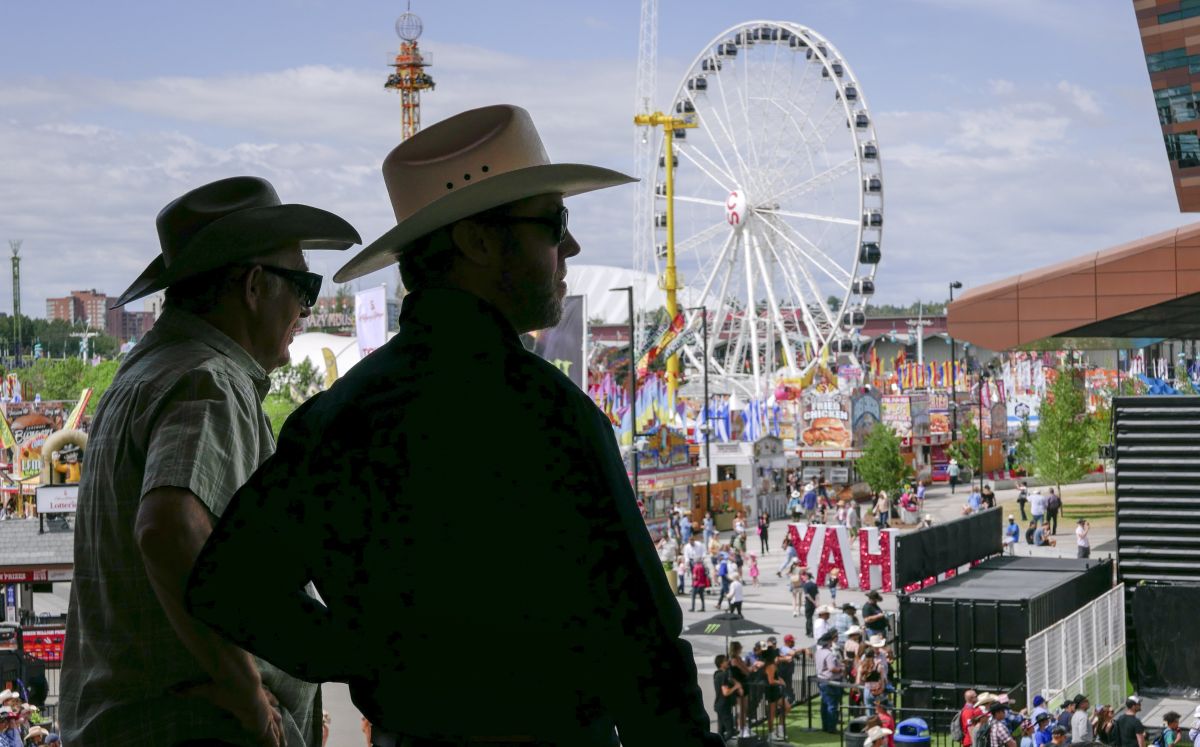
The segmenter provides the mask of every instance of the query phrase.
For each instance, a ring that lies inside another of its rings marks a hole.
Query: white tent
[[[335,335],[324,333],[303,333],[297,335],[289,347],[292,364],[297,365],[306,357],[323,378],[325,374],[325,364],[322,348],[328,348],[333,354],[337,364],[339,375],[343,375],[360,360],[360,356],[356,337]],[[396,333],[388,332],[388,340]]]
[[[598,265],[575,264],[568,261],[566,281],[569,295],[586,295],[586,312],[588,320],[600,318],[607,324],[619,324],[628,322],[628,299],[626,293],[610,291],[614,287],[633,286],[635,307],[638,312],[666,307],[666,293],[659,287],[656,275],[626,268]],[[677,293],[679,305],[686,307],[700,305],[698,289],[684,288]]]

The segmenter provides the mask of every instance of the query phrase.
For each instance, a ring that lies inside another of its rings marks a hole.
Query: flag
[[[0,446],[6,449],[16,449],[17,445],[16,441],[7,418],[4,414],[0,414]]]
[[[670,323],[659,335],[639,359],[636,367],[639,377],[645,376],[650,364],[657,359],[664,347],[676,338],[684,326],[684,317],[681,310]]]
[[[78,401],[70,413],[63,425],[63,429],[78,429],[82,422],[84,413],[93,392],[92,388],[86,388],[82,391]],[[0,433],[0,441],[3,437],[3,433]]]
[[[650,349],[666,331],[671,320],[664,318],[659,321],[647,334],[638,348],[633,360],[640,360],[648,353]]]

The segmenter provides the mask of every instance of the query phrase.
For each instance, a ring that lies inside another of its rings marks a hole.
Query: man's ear
[[[467,219],[456,222],[451,229],[451,236],[452,240],[467,261],[475,265],[484,267],[491,266],[494,262],[496,248],[491,238],[480,223]]]
[[[256,265],[243,275],[238,282],[238,291],[242,301],[250,311],[258,311],[266,300],[270,297],[271,291],[267,274],[260,266]]]

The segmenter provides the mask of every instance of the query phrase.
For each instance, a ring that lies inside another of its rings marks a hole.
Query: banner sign
[[[835,390],[824,390],[814,387],[804,391],[801,400],[801,423],[803,429],[800,440],[806,447],[823,447],[847,449],[851,446],[850,418],[848,397],[845,393]]]
[[[788,523],[787,531],[791,544],[796,550],[798,560],[802,567],[812,572],[817,585],[825,586],[831,570],[837,569],[840,589],[848,589],[852,580],[856,588],[863,591],[874,590],[889,592],[896,590],[895,562],[895,541],[897,530],[865,527],[859,531],[857,548],[852,552],[848,529],[845,525],[829,525]]]
[[[661,426],[655,431],[647,436],[645,446],[638,454],[638,462],[639,472],[645,474],[655,470],[662,470],[686,466],[690,466],[690,455],[686,435],[683,431]]]
[[[883,395],[881,403],[882,421],[892,429],[899,438],[906,441],[912,438],[912,421],[910,409],[910,401],[908,395]]]
[[[79,484],[44,485],[37,488],[36,502],[38,514],[71,513],[76,512]]]
[[[929,393],[929,430],[930,436],[936,438],[951,434],[949,406],[949,394],[944,391],[934,391]]]
[[[355,294],[355,327],[360,355],[364,357],[385,344],[387,332],[386,286],[377,286]]]
[[[62,429],[66,420],[66,403],[58,401],[49,401],[37,402],[23,401],[4,403],[4,413],[11,430],[16,446],[14,453],[15,471],[22,477],[28,477],[40,474],[42,467],[41,450],[46,438],[55,431]]]
[[[534,340],[533,352],[554,365],[582,389],[586,389],[585,347],[586,343],[586,297],[582,295],[572,295],[564,298],[562,315],[558,324],[554,327],[531,333]]]
[[[880,395],[875,391],[859,393],[851,399],[851,409],[852,437],[854,445],[861,448],[866,442],[867,438],[874,427],[881,419],[881,404]]]
[[[909,412],[911,420],[911,434],[913,438],[927,439],[930,434],[930,404],[928,396],[924,394],[910,394],[909,399]]]
[[[46,662],[61,662],[65,645],[66,631],[65,627],[24,627],[22,639],[25,653],[33,658]]]

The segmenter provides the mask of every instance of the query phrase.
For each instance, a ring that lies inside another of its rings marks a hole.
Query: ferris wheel
[[[671,112],[694,119],[696,127],[674,130],[674,196],[675,256],[679,278],[709,310],[709,373],[747,394],[762,395],[775,375],[801,376],[825,356],[855,358],[866,300],[874,293],[883,222],[883,189],[879,147],[861,84],[834,45],[813,30],[791,22],[753,21],[723,31],[702,50],[679,85]],[[666,226],[665,153],[660,149],[655,187],[654,240],[638,242],[638,268],[663,276],[667,253],[663,231]],[[701,365],[699,333],[684,349],[685,361],[696,368]]]

